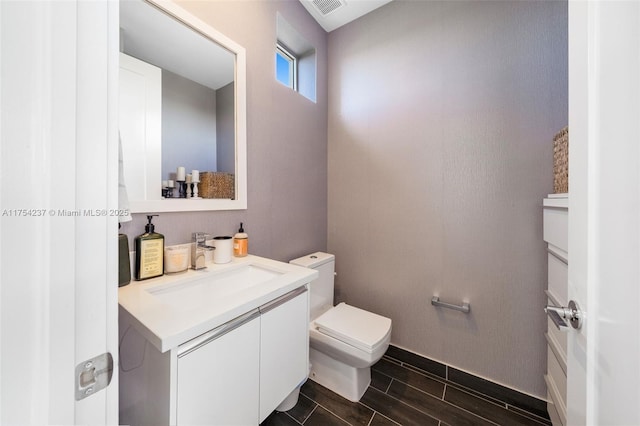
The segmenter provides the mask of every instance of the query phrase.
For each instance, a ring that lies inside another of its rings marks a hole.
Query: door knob
[[[546,306],[544,309],[559,330],[567,330],[568,326],[565,320],[569,320],[569,322],[574,329],[580,329],[582,325],[582,313],[578,305],[575,301],[571,300],[568,305],[568,307]]]

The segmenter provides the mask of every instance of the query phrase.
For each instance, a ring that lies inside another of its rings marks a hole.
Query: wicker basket
[[[235,199],[235,179],[234,174],[221,172],[200,172],[199,196],[203,198]]]
[[[568,193],[568,164],[569,160],[568,155],[568,127],[566,127],[554,136],[554,193]]]

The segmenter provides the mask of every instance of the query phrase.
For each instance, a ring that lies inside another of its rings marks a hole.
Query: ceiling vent
[[[323,15],[327,15],[342,7],[346,6],[345,0],[313,0],[312,3],[315,8]]]

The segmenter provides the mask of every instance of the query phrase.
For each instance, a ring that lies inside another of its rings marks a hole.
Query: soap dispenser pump
[[[142,280],[163,275],[164,271],[164,235],[155,232],[155,227],[152,223],[152,218],[159,215],[147,215],[148,222],[145,227],[145,233],[140,235],[135,238],[135,249],[136,257],[135,280]]]

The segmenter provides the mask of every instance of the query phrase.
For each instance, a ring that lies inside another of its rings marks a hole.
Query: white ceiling
[[[319,24],[328,32],[332,31],[388,3],[393,0],[299,0],[303,5]],[[316,4],[327,6],[331,11],[325,14],[321,13]]]

